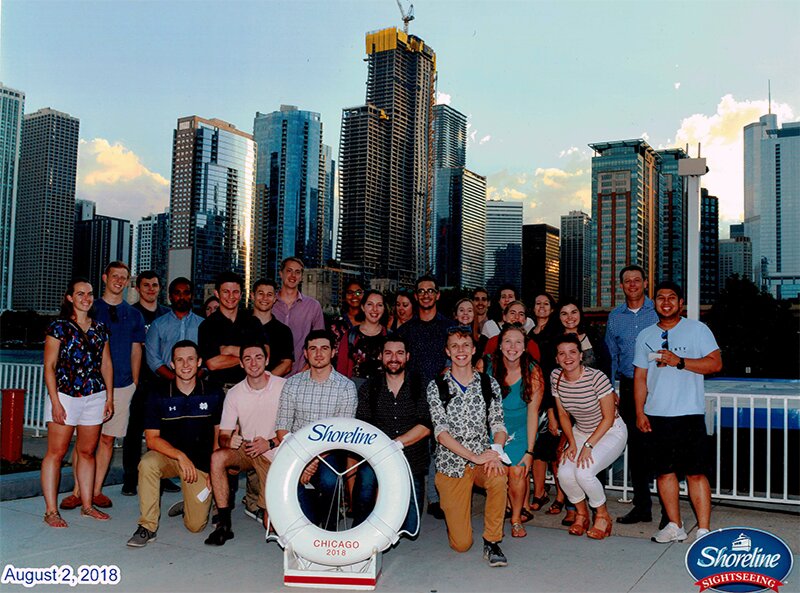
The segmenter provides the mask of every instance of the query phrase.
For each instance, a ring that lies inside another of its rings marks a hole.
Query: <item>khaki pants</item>
[[[247,485],[254,489],[252,500],[250,497],[251,493],[249,490],[245,498],[247,507],[251,511],[253,502],[261,509],[266,509],[265,496],[265,485],[271,462],[261,455],[255,458],[249,457],[245,452],[244,446],[242,446],[236,450],[238,457],[236,465],[240,471],[247,471]],[[229,501],[229,506],[232,506],[232,501]],[[247,501],[252,504],[247,505]]]
[[[160,482],[161,478],[181,477],[180,467],[177,461],[155,451],[148,451],[142,458],[138,467],[138,490],[140,506],[140,515],[139,524],[152,532],[157,532],[160,516]],[[184,504],[183,522],[187,529],[192,532],[201,532],[207,524],[209,512],[213,498],[210,494],[203,503],[198,500],[197,495],[206,487],[208,474],[198,469],[196,482],[190,484],[181,479],[181,485]]]
[[[459,552],[467,551],[473,543],[471,519],[472,491],[474,485],[486,489],[486,501],[484,515],[484,528],[483,537],[490,542],[499,542],[503,537],[503,527],[507,493],[507,474],[487,476],[483,466],[471,467],[467,466],[461,478],[453,478],[437,472],[435,478],[435,483],[440,495],[440,505],[445,514],[450,547]]]

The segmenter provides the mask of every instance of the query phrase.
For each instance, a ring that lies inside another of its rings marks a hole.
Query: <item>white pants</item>
[[[627,428],[621,418],[616,418],[614,424],[591,450],[593,461],[588,468],[578,468],[575,461],[567,460],[559,467],[558,478],[561,487],[571,503],[575,504],[587,498],[591,507],[596,508],[606,503],[603,485],[597,477],[599,473],[611,465],[624,451],[627,440]],[[573,427],[573,432],[579,454],[590,435],[582,432]]]

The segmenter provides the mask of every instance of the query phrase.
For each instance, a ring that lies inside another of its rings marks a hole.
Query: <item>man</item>
[[[472,297],[471,299],[473,304],[475,316],[478,322],[479,331],[481,330],[488,318],[488,310],[491,304],[488,291],[482,287],[478,287],[473,290]]]
[[[288,257],[281,262],[279,274],[281,281],[281,287],[278,293],[278,298],[273,308],[273,315],[282,323],[289,327],[292,333],[294,341],[294,362],[289,376],[299,373],[307,368],[307,364],[303,356],[305,337],[313,330],[320,330],[325,328],[325,322],[321,307],[317,300],[302,294],[299,289],[304,269],[304,263],[297,257]]]
[[[633,490],[633,507],[626,515],[617,518],[617,523],[628,524],[652,521],[650,486],[652,478],[650,465],[647,459],[647,436],[636,428],[636,412],[633,387],[634,367],[633,363],[636,339],[642,330],[655,324],[658,320],[653,301],[646,296],[647,282],[644,270],[639,265],[629,265],[621,270],[619,276],[621,286],[626,300],[609,313],[605,339],[611,359],[612,371],[612,380],[618,380],[620,401],[619,406],[620,415],[628,428],[628,462]]]
[[[447,364],[445,350],[448,329],[457,323],[453,320],[448,318],[438,312],[437,308],[440,295],[438,284],[432,276],[424,275],[416,280],[414,295],[418,305],[418,313],[397,330],[398,335],[405,340],[410,356],[408,370],[419,377],[424,386],[441,373]],[[444,519],[434,481],[435,465],[430,463],[427,487],[428,513],[440,521]]]
[[[224,395],[221,390],[198,379],[198,372],[202,362],[196,344],[189,340],[181,340],[173,346],[171,366],[175,374],[175,379],[152,393],[148,401],[145,422],[145,435],[148,451],[140,461],[138,488],[139,492],[140,516],[137,529],[126,545],[132,547],[142,547],[155,540],[160,517],[160,479],[180,476],[184,507],[183,518],[185,528],[194,533],[202,531],[206,526],[211,505],[209,471],[212,453],[217,447],[218,433]]]
[[[252,314],[260,323],[263,342],[269,348],[268,365],[267,370],[273,375],[284,377],[291,371],[295,356],[293,335],[289,328],[274,317],[272,310],[277,298],[277,286],[275,280],[260,279],[254,283],[252,295],[254,309]]]
[[[417,511],[423,509],[424,497],[424,482],[430,462],[428,439],[431,432],[430,414],[422,383],[406,374],[406,368],[409,358],[408,348],[403,338],[391,335],[385,341],[380,358],[384,373],[370,378],[359,390],[356,418],[371,424],[401,443],[412,473],[413,489],[407,516],[401,529],[413,534],[418,531]],[[354,491],[354,526],[364,521],[374,507],[378,486],[374,470],[367,464],[361,464],[356,475]]]
[[[491,396],[487,404],[481,377],[473,368],[472,363],[475,347],[472,333],[457,327],[451,329],[447,339],[446,352],[451,361],[451,368],[445,374],[443,379],[446,390],[444,395],[435,381],[431,381],[427,388],[427,397],[433,425],[433,433],[438,445],[436,457],[436,484],[441,496],[441,507],[444,511],[450,546],[458,552],[465,552],[472,546],[473,540],[471,521],[472,490],[474,485],[484,488],[487,496],[484,513],[484,557],[492,567],[507,565],[507,560],[498,545],[503,536],[503,526],[507,495],[507,475],[501,459],[504,454],[502,449],[507,439],[500,387],[490,376]],[[494,444],[490,446],[492,434]]]
[[[305,339],[303,353],[310,368],[289,378],[284,386],[281,394],[276,429],[278,439],[282,440],[289,432],[294,432],[308,424],[327,417],[354,417],[357,406],[357,395],[354,383],[333,369],[332,361],[335,351],[333,347],[335,338],[328,330],[318,329],[310,332]],[[302,473],[298,491],[300,505],[307,517],[314,523],[328,529],[335,529],[338,521],[338,511],[330,512],[335,504],[338,476],[329,466],[337,472],[342,472],[345,466],[345,456],[337,452],[326,455],[326,464],[320,464],[318,459],[309,464]],[[308,482],[312,484],[313,491],[305,487]]]
[[[139,382],[130,405],[130,415],[127,429],[123,443],[123,482],[121,493],[126,496],[136,496],[136,486],[138,482],[138,466],[141,456],[145,403],[149,393],[158,378],[147,364],[141,364],[140,369]],[[132,306],[143,315],[146,336],[154,320],[170,312],[169,308],[157,303],[161,288],[158,276],[152,269],[139,273],[136,279],[136,288],[140,299]],[[162,489],[168,492],[178,492],[179,488],[171,480],[163,480]],[[146,339],[143,360],[147,362],[146,347]]]
[[[114,382],[114,415],[103,424],[96,454],[96,469],[92,504],[101,508],[112,507],[112,500],[101,491],[112,458],[114,439],[125,437],[130,413],[130,405],[139,380],[145,334],[144,320],[140,312],[124,301],[123,294],[127,286],[130,274],[127,264],[114,260],[108,264],[102,276],[104,291],[100,299],[95,300],[94,305],[97,320],[105,324],[110,330],[109,344],[113,368]],[[73,494],[63,499],[60,505],[62,509],[71,509],[81,505],[77,479]]]
[[[678,475],[685,475],[689,493],[698,521],[697,538],[708,533],[710,527],[711,495],[707,476],[713,459],[705,426],[704,376],[722,370],[721,353],[713,335],[706,325],[698,321],[680,317],[684,302],[681,287],[667,280],[656,287],[654,297],[658,323],[641,331],[636,340],[634,360],[634,389],[638,430],[651,434],[652,455],[659,493],[670,522],[651,538],[661,544],[687,539],[680,516]]]
[[[246,375],[245,379],[230,389],[225,398],[220,425],[219,448],[213,454],[211,460],[211,482],[218,513],[218,526],[204,542],[208,545],[222,545],[234,536],[231,526],[231,510],[229,503],[228,470],[234,468],[241,470],[254,470],[258,477],[258,514],[266,529],[267,523],[265,496],[265,485],[270,465],[274,457],[278,443],[275,432],[275,424],[281,391],[286,380],[268,373],[268,353],[261,341],[241,347],[241,365]]]

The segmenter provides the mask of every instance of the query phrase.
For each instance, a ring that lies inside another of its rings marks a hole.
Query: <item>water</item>
[[[43,350],[24,350],[0,349],[0,362],[7,363],[16,363],[39,364],[43,363]]]

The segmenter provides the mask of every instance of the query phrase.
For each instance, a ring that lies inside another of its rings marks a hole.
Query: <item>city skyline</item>
[[[438,97],[468,116],[470,168],[487,177],[489,197],[525,201],[525,222],[557,225],[561,214],[590,207],[589,142],[643,137],[656,149],[688,144],[693,157],[700,139],[711,169],[703,184],[720,199],[720,237],[727,236],[728,223],[742,219],[742,128],[767,112],[766,80],[773,80],[773,110],[781,123],[797,120],[800,90],[788,56],[800,53],[800,44],[791,31],[800,11],[793,3],[767,3],[773,17],[769,32],[752,43],[752,23],[761,20],[764,4],[739,4],[695,3],[688,15],[681,4],[642,5],[627,3],[462,3],[418,1],[410,31],[437,49]],[[365,32],[402,24],[395,2],[300,3],[270,2],[207,4],[125,2],[88,4],[83,11],[71,4],[7,1],[2,5],[2,82],[26,93],[26,113],[48,106],[81,118],[81,136],[77,198],[96,200],[99,214],[128,218],[133,222],[168,205],[172,129],[176,119],[190,114],[224,119],[248,134],[255,111],[271,112],[284,103],[321,113],[328,144],[338,145],[341,109],[363,103]],[[647,45],[619,44],[598,52],[604,36],[612,38],[635,29],[646,35]],[[195,28],[173,26],[186,18],[213,21],[223,37],[198,35]],[[213,82],[201,73],[214,71]],[[651,26],[657,12],[659,26]]]

